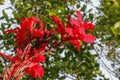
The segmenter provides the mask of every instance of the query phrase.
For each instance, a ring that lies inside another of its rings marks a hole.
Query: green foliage
[[[96,24],[96,28],[95,33],[97,37],[101,38],[101,42],[103,42],[100,44],[105,44],[108,49],[108,53],[106,57],[107,57],[108,60],[112,61],[111,67],[116,71],[112,71],[112,73],[116,75],[114,76],[118,78],[120,77],[119,72],[119,68],[116,68],[116,66],[120,66],[119,53],[118,49],[120,48],[120,38],[119,40],[120,36],[119,34],[120,32],[120,16],[119,18],[120,14],[120,1],[118,0],[100,0],[100,2],[101,4],[99,8],[97,8],[99,11],[97,19],[96,17],[97,21]]]
[[[119,26],[120,16],[119,18],[120,14],[120,6],[117,0],[112,0],[108,1],[104,0],[101,0],[101,8],[99,8],[101,12],[101,17],[98,18],[98,20],[96,30],[98,30],[99,31],[97,35],[99,36],[97,37],[101,37],[104,38],[101,36],[105,35],[109,35],[111,37],[108,37],[105,39],[102,40],[107,44],[112,47],[113,46],[115,47],[113,48],[115,48],[119,46],[119,39],[118,41],[119,33]],[[112,43],[117,43],[115,45],[112,45]],[[102,32],[101,30],[102,27]]]

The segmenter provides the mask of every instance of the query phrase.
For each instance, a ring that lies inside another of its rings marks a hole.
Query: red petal
[[[27,73],[34,78],[36,77],[34,71],[33,73],[32,67],[25,69],[26,74]]]
[[[6,30],[5,33],[9,34],[13,32],[14,33],[17,31],[13,29],[10,30]]]
[[[77,10],[76,13],[78,17],[79,23],[83,22],[82,21],[82,16],[81,12]]]
[[[73,29],[68,27],[67,29],[66,27],[66,31],[69,35],[70,36],[74,37],[73,33]]]
[[[44,70],[43,69],[40,65],[36,65],[34,68],[35,76],[38,76],[38,78],[42,78],[44,74]]]
[[[93,43],[95,39],[95,38],[96,37],[91,34],[85,34],[83,37],[83,41],[85,41],[87,43]]]
[[[6,59],[13,62],[15,61],[15,59],[9,55],[7,55],[3,53],[0,52],[0,56],[1,56]]]
[[[53,19],[55,23],[59,24],[60,22],[59,18],[56,16],[52,16]]]
[[[80,44],[78,40],[74,40],[70,43],[73,45],[75,45],[78,51],[80,50]]]
[[[76,13],[78,17],[77,19],[73,19],[71,22],[73,25],[80,26],[80,25],[82,22],[82,13],[81,15],[80,11],[77,10]]]
[[[44,34],[43,30],[39,29],[35,29],[33,33],[33,34],[34,37],[38,37],[43,38]]]
[[[37,56],[34,60],[36,62],[45,62],[45,58],[44,55],[40,54],[38,55]]]
[[[84,28],[88,30],[94,30],[94,25],[92,23],[84,22],[83,25]]]
[[[16,48],[16,52],[20,55],[22,54],[22,50],[18,48]]]
[[[61,30],[63,32],[65,28],[64,24],[63,24],[57,16],[52,16],[52,17],[54,21],[57,25],[59,30]]]
[[[25,48],[23,52],[24,55],[29,53],[31,48],[31,47],[29,43]]]
[[[44,71],[42,67],[38,64],[39,65],[36,65],[32,67],[27,68],[25,71],[27,73],[33,77],[34,78],[38,78],[36,77],[42,78],[44,74]]]
[[[77,20],[79,19],[74,19],[70,22],[74,25],[79,26],[80,24],[81,23]]]
[[[26,29],[20,28],[18,27],[14,30],[16,30],[16,34],[15,38],[18,45],[22,45],[24,42],[26,38],[26,31],[25,33]]]
[[[35,17],[25,18],[21,20],[21,24],[20,25],[21,25],[21,28],[24,28],[25,31],[26,29],[30,30],[30,32],[32,32],[32,30],[34,29],[33,25],[38,22],[40,22],[42,26],[42,21],[35,18]],[[43,27],[43,26],[42,27]]]
[[[46,50],[45,49],[48,44],[49,43],[44,43],[36,50],[39,52],[44,51],[42,50]]]
[[[77,26],[75,26],[73,31],[75,36],[78,35],[85,34],[85,29]]]

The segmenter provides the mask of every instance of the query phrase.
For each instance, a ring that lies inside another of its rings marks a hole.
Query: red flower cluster
[[[57,25],[56,31],[60,34],[62,35],[62,39],[69,42],[73,45],[76,45],[76,47],[79,51],[80,50],[80,46],[82,41],[86,42],[87,43],[93,43],[95,39],[95,37],[91,34],[87,34],[86,35],[85,30],[94,30],[94,25],[92,23],[86,22],[82,20],[82,16],[80,12],[81,11],[76,11],[76,13],[78,17],[77,19],[71,18],[71,14],[68,18],[68,24],[65,26],[60,20],[57,16],[52,16],[52,17],[54,21]]]
[[[43,52],[44,52],[47,45],[48,40],[50,33],[48,30],[45,30],[44,25],[42,21],[37,19],[33,17],[28,18],[22,19],[21,18],[21,22],[20,27],[15,28],[17,29],[11,30],[7,30],[6,33],[10,33],[14,32],[15,34],[15,40],[17,45],[16,52],[15,56],[12,57],[4,54],[2,53],[0,53],[1,55],[2,56],[6,58],[12,62],[13,64],[13,66],[11,70],[6,77],[11,78],[13,74],[14,74],[17,69],[22,70],[20,71],[24,71],[29,74],[34,78],[38,77],[41,78],[42,78],[42,77],[44,73],[43,69],[39,63],[40,62],[44,62],[45,60],[45,58]],[[21,72],[20,74],[16,76],[18,77],[23,74]],[[36,28],[36,25],[39,24],[39,28]],[[34,41],[35,45],[33,45],[33,43]]]
[[[79,51],[80,50],[80,46],[82,42],[83,41],[87,43],[93,43],[95,39],[95,38],[92,34],[88,34],[84,31],[87,30],[93,30],[94,28],[93,24],[88,22],[86,22],[82,20],[82,16],[80,12],[78,11],[76,11],[76,13],[78,17],[77,19],[71,18],[71,16],[68,17],[68,22],[66,25],[62,22],[60,20],[57,16],[52,16],[52,17],[54,21],[57,25],[55,31],[51,29],[52,30],[47,30],[44,25],[44,23],[40,20],[33,17],[21,19],[19,20],[21,21],[20,26],[13,30],[7,30],[6,33],[9,33],[7,34],[14,32],[15,34],[15,40],[17,45],[16,52],[15,56],[13,56],[5,55],[4,53],[0,53],[1,56],[11,61],[12,63],[12,67],[6,72],[7,76],[7,78],[12,78],[14,74],[14,77],[16,77],[16,80],[20,78],[23,74],[23,72],[25,72],[32,76],[34,78],[38,77],[41,78],[43,77],[44,71],[40,63],[44,62],[45,60],[45,59],[44,55],[47,53],[52,53],[51,48],[54,48],[61,45],[64,42],[68,42],[72,44],[72,45],[76,45],[76,47]],[[62,38],[61,37],[61,41],[56,39],[54,40],[50,37],[55,36],[56,36],[56,34],[61,34]],[[48,46],[48,42],[50,42],[52,40],[53,43]]]

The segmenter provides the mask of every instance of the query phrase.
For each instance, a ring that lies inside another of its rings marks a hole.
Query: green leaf
[[[19,16],[17,12],[15,11],[13,11],[13,12],[15,19],[18,19],[18,15]]]
[[[120,30],[120,21],[119,21],[115,23],[114,28],[117,29],[119,28]]]
[[[30,5],[26,5],[28,6],[24,8],[24,10],[28,10],[33,7]]]
[[[6,10],[2,10],[2,13],[4,17],[7,21],[9,21],[8,18],[8,16],[6,12],[4,11]]]
[[[61,34],[59,34],[57,35],[58,39],[61,39]]]
[[[89,16],[90,19],[93,20],[94,16],[95,15],[90,13]]]
[[[49,17],[51,17],[51,16],[55,15],[55,13],[51,11],[50,13],[49,11]]]
[[[113,25],[115,26],[111,28],[113,33],[116,35],[120,35],[120,21],[117,22]]]
[[[4,0],[0,0],[0,4],[3,5]]]
[[[87,6],[85,5],[83,5],[83,8],[82,6],[81,11],[85,11],[85,10]]]
[[[0,30],[4,31],[5,30],[5,26],[2,22],[1,25],[1,26]]]
[[[51,9],[52,5],[49,1],[46,1],[46,3]]]

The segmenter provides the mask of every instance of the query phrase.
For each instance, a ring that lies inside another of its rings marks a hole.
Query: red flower
[[[23,43],[27,41],[26,40],[31,36],[29,35],[33,33],[32,32],[35,27],[34,25],[39,22],[43,23],[41,21],[33,17],[29,17],[31,18],[27,18],[21,19],[21,22],[20,27],[17,31],[16,29],[17,33],[16,31],[16,42],[19,44],[17,45],[25,44]],[[43,24],[41,28],[45,27],[43,26]]]
[[[68,37],[68,41],[73,45],[76,45],[76,47],[79,51],[80,50],[80,46],[82,41],[86,42],[87,43],[93,43],[95,39],[95,37],[91,34],[87,34],[86,35],[85,30],[93,30],[94,29],[94,25],[93,24],[88,22],[84,22],[82,19],[82,15],[81,15],[80,11],[76,11],[76,13],[78,17],[77,19],[71,19],[71,15],[68,19],[68,23],[66,28],[65,31],[68,35],[69,39]]]
[[[79,18],[74,19],[74,17],[72,20],[71,15],[68,17],[68,22],[66,28],[65,26],[60,20],[57,16],[52,16],[52,17],[54,21],[57,25],[56,31],[62,35],[62,40],[64,40],[68,41],[73,45],[75,45],[78,50],[80,50],[80,46],[82,41],[89,43],[93,43],[95,39],[95,37],[91,34],[87,34],[86,35],[85,30],[93,30],[94,29],[94,25],[91,23],[85,22],[82,20],[82,16],[80,12],[81,11],[76,11],[76,13],[78,17]]]
[[[15,56],[11,57],[13,56],[6,55],[2,53],[0,53],[1,56],[9,60],[13,63],[13,65],[10,71],[9,72],[10,77],[9,75],[10,78],[14,72],[15,73],[16,70],[20,71],[18,69],[22,70],[26,70],[24,71],[29,74],[34,78],[38,77],[41,78],[44,74],[43,68],[39,64],[39,63],[44,62],[45,62],[44,52],[42,55],[42,51],[45,51],[46,47],[48,43],[48,41],[46,40],[48,36],[50,36],[52,34],[52,30],[48,31],[49,30],[44,29],[44,23],[40,20],[37,19],[33,17],[29,17],[31,18],[26,18],[19,20],[21,21],[20,26],[13,30],[7,30],[6,33],[10,33],[14,32],[15,34],[15,38],[17,45],[18,48],[16,48],[16,52]],[[41,27],[36,29],[36,24],[38,24],[38,22],[40,26]],[[32,42],[34,42],[36,39],[36,45],[33,45]],[[37,40],[39,37],[40,41],[38,39],[38,43]],[[18,77],[21,75],[16,76]],[[37,45],[38,44],[40,45]]]
[[[68,41],[73,45],[75,45],[78,50],[80,50],[81,40],[83,38],[83,34],[85,34],[84,29],[82,28],[77,27],[69,28],[70,27],[66,28],[66,32],[68,33]]]

